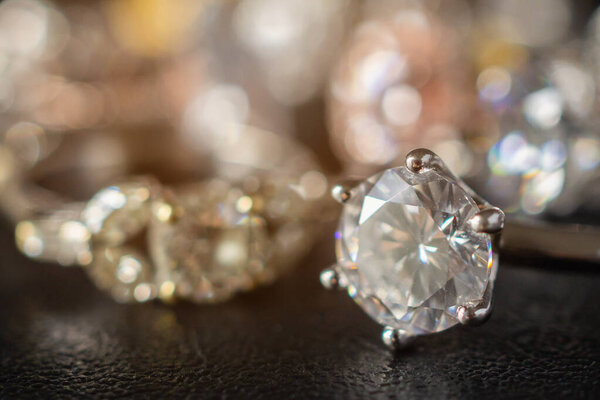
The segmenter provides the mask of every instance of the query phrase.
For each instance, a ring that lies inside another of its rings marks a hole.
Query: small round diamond
[[[39,260],[50,261],[55,261],[64,266],[87,265],[91,261],[90,240],[91,234],[84,224],[77,220],[81,210],[78,205],[71,205],[67,209],[51,212],[47,214],[38,216],[31,220],[22,221],[16,226],[15,237],[18,248],[29,257]]]
[[[458,306],[479,302],[482,298],[491,275],[491,239],[489,235],[473,232],[466,222],[480,210],[475,202],[459,185],[434,171],[425,171],[415,174],[403,167],[386,170],[368,179],[352,190],[350,199],[345,204],[336,236],[337,254],[341,272],[348,283],[349,294],[369,315],[381,324],[404,330],[409,334],[416,335],[442,331],[458,323],[456,312]]]
[[[150,203],[153,187],[152,183],[145,178],[133,181],[111,186],[101,190],[90,199],[82,213],[82,220],[93,235],[95,239],[112,246],[120,245],[137,234],[147,225],[150,215]]]
[[[124,303],[127,302],[144,302],[153,299],[158,294],[154,280],[155,271],[151,264],[145,256],[136,250],[127,246],[121,246],[119,247],[102,247],[94,251],[93,261],[87,268],[88,273],[98,287],[109,292],[116,301]]]

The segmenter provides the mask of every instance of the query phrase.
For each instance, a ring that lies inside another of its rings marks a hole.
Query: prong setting
[[[334,200],[341,204],[347,202],[351,197],[351,190],[360,182],[355,180],[350,180],[342,182],[335,185],[331,190],[331,194]]]
[[[429,170],[435,170],[455,179],[451,172],[439,156],[431,150],[423,148],[419,148],[411,151],[407,154],[405,161],[406,168],[413,173],[418,173]]]
[[[481,325],[488,320],[491,315],[493,306],[492,295],[494,281],[492,279],[486,288],[483,298],[479,302],[475,302],[471,304],[463,305],[457,307],[456,316],[458,320],[462,325],[475,326]]]
[[[427,149],[422,148],[418,148],[409,152],[406,157],[405,163],[407,168],[414,173],[418,173],[424,170],[431,168],[432,166],[439,157],[434,153]]]
[[[387,326],[384,329],[382,333],[382,340],[385,345],[389,348],[393,350],[399,350],[405,348],[413,342],[414,336],[410,336],[403,330]]]
[[[320,281],[323,287],[329,290],[337,289],[340,285],[339,279],[339,275],[334,266],[333,268],[328,268],[324,270],[320,273]]]
[[[505,216],[503,211],[495,207],[484,209],[473,216],[467,223],[472,230],[482,233],[495,234],[501,232],[504,226],[504,222]]]
[[[457,318],[462,325],[473,326],[477,326],[482,324],[488,320],[491,315],[492,308],[491,304],[487,306],[480,305],[470,306],[459,306],[457,309]]]

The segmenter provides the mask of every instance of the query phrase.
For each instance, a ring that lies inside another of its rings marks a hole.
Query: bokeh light
[[[328,101],[330,136],[334,151],[350,166],[371,165],[383,165],[399,159],[414,147],[429,146],[442,141],[461,139],[464,130],[468,127],[475,104],[475,90],[468,83],[468,67],[459,43],[460,35],[454,27],[449,25],[426,7],[402,3],[393,8],[388,3],[385,8],[388,16],[368,18],[360,23],[351,38],[348,46],[336,65],[332,76]],[[374,15],[381,14],[381,9],[371,10]],[[455,169],[466,170],[457,164]]]

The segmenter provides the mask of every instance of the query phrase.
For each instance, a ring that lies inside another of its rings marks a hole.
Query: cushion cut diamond
[[[455,182],[433,171],[424,171],[417,174],[411,173],[404,167],[386,170],[369,178],[351,191],[350,200],[345,203],[336,237],[337,253],[341,278],[346,281],[349,293],[369,315],[381,324],[404,330],[407,334],[416,335],[442,331],[458,323],[457,310],[458,306],[471,304],[482,299],[490,278],[492,257],[490,236],[472,231],[466,222],[480,210],[469,194]]]

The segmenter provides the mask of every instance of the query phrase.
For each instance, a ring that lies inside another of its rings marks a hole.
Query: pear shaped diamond
[[[475,232],[467,222],[480,211],[474,200],[457,182],[433,170],[414,173],[403,167],[386,170],[369,178],[351,190],[345,203],[336,237],[336,248],[340,277],[352,298],[374,319],[381,324],[401,330],[408,335],[418,335],[445,330],[459,322],[458,311],[460,307],[475,304],[483,299],[489,282],[493,277],[491,235]]]

